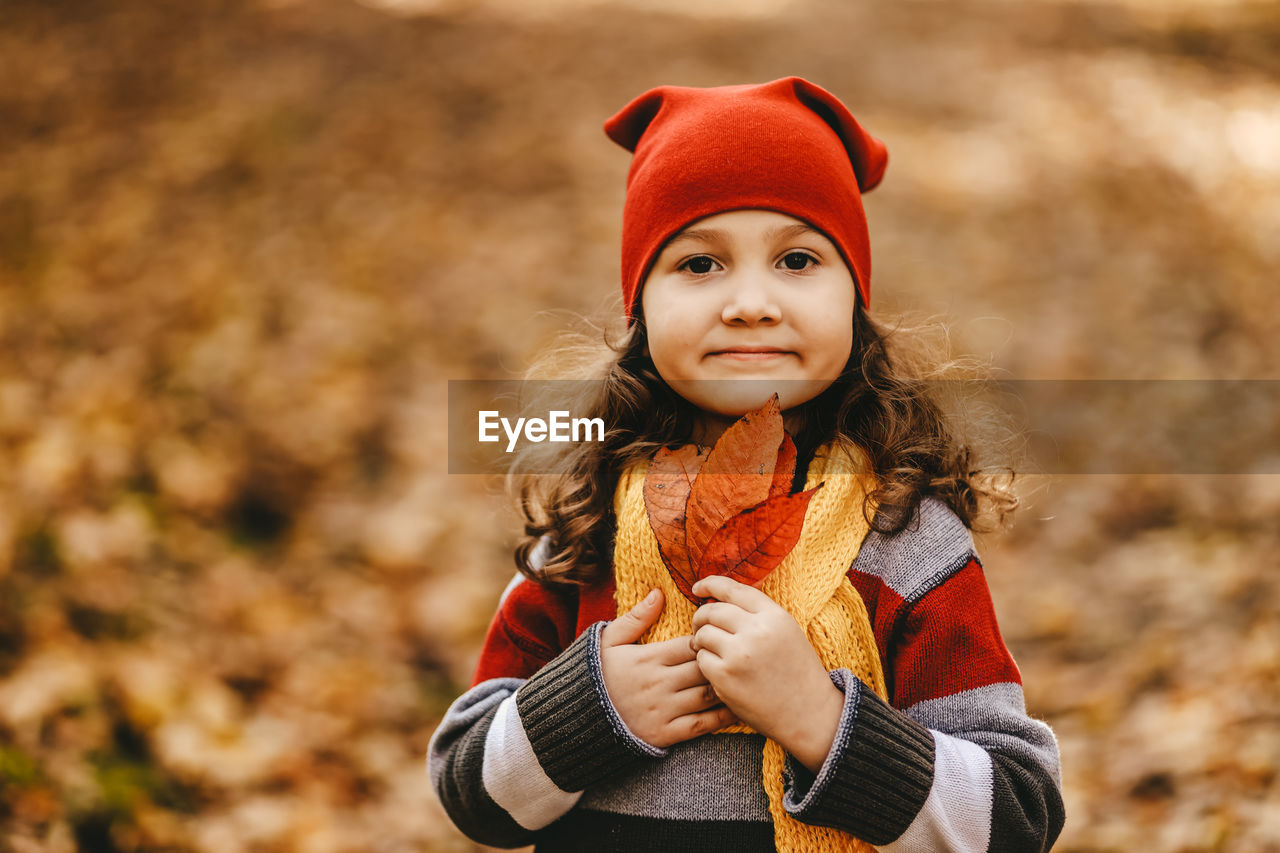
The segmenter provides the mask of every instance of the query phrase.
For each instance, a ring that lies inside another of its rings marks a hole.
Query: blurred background
[[[985,358],[1011,379],[1280,379],[1280,5],[1229,2],[717,0],[113,0],[0,0],[0,848],[16,851],[472,851],[431,794],[423,767],[428,738],[450,702],[468,685],[483,632],[508,578],[517,523],[493,477],[446,474],[447,380],[513,377],[579,316],[617,317],[618,236],[628,155],[601,132],[603,119],[654,84],[721,85],[801,75],[836,93],[892,153],[885,183],[868,196],[879,316],[919,311],[947,318],[955,351]],[[1031,477],[1013,530],[979,540],[1005,637],[1021,666],[1031,713],[1053,724],[1061,741],[1068,820],[1057,851],[1280,851],[1280,477],[1169,474]],[[1277,425],[1238,423],[1242,435]]]

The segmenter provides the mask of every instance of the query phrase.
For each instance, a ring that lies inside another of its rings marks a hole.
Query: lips
[[[732,361],[755,362],[773,361],[794,354],[790,351],[773,348],[760,347],[756,348],[742,347],[726,350],[716,351],[709,354],[709,357],[717,357]]]
[[[733,354],[786,354],[791,351],[775,347],[759,346],[739,346],[717,351],[713,351],[710,355]]]

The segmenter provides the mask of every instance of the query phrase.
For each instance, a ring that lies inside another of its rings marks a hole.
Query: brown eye
[[[800,271],[805,269],[807,264],[812,263],[816,264],[816,260],[809,254],[801,252],[792,252],[784,257],[783,262],[787,268],[793,271]]]
[[[695,256],[682,263],[679,268],[688,270],[689,272],[700,275],[708,273],[712,271],[715,262],[710,258],[706,256]]]

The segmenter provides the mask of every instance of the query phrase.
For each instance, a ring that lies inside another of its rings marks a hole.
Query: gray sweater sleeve
[[[535,832],[552,823],[574,807],[585,788],[625,770],[644,758],[665,756],[666,751],[643,742],[628,730],[609,700],[600,667],[599,643],[604,621],[588,627],[568,648],[528,679],[494,678],[476,685],[453,703],[433,736],[428,749],[428,771],[431,783],[451,819],[464,834],[478,842],[499,847],[516,847],[533,843]]]
[[[891,853],[982,853],[986,851],[1047,851],[1065,823],[1057,742],[1049,725],[1028,715],[1019,673],[995,626],[994,609],[968,531],[947,506],[933,498],[923,500],[916,523],[897,537],[868,536],[853,567],[873,589],[879,582],[884,606],[896,596],[902,601],[893,632],[885,641],[896,691],[893,705],[882,700],[847,670],[836,670],[831,677],[845,693],[844,711],[830,755],[816,776],[792,759],[789,763],[786,807],[799,820],[840,828]]]

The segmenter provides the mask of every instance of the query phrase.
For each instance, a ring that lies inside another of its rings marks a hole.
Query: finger
[[[649,627],[656,622],[663,609],[663,595],[660,589],[654,589],[643,599],[624,614],[607,624],[601,634],[601,646],[623,645],[637,642]]]
[[[712,601],[702,605],[696,610],[691,622],[692,630],[695,632],[704,625],[712,624],[732,633],[739,631],[744,625],[744,619],[748,618],[747,612],[737,605],[721,601]]]
[[[677,692],[688,688],[705,686],[708,682],[696,660],[692,659],[678,665],[670,667],[667,671],[671,688]]]
[[[677,717],[700,712],[722,704],[721,700],[710,683],[705,683],[699,686],[689,687],[674,694],[672,707]]]
[[[693,644],[696,649],[700,660],[703,653],[708,652],[718,657],[723,656],[733,638],[732,634],[714,625],[703,625],[693,636]]]
[[[694,654],[690,646],[691,635],[686,635],[668,640],[648,644],[647,648],[653,656],[652,660],[660,664],[668,666],[675,666],[693,660]]]
[[[733,712],[724,706],[718,706],[714,708],[680,717],[672,721],[670,725],[677,737],[681,740],[686,740],[716,731],[738,721]]]
[[[693,585],[692,590],[696,596],[713,598],[719,601],[733,604],[751,613],[757,612],[773,601],[760,590],[722,575],[710,575],[699,580]]]

